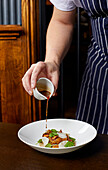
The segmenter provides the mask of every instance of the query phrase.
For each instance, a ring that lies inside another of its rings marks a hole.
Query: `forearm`
[[[59,74],[59,66],[61,62],[69,48],[71,42],[72,36],[75,12],[76,11],[65,12],[55,9],[53,15],[53,16],[48,29],[47,34],[46,49],[46,53],[45,62],[40,61],[35,64],[32,65],[25,74],[23,78],[22,77],[22,82],[25,89],[31,96],[32,94],[32,92],[36,85],[37,80],[41,77],[46,77],[51,80],[54,85],[55,90],[55,92],[58,86]]]
[[[60,64],[67,52],[70,46],[72,38],[74,23],[74,19],[72,19],[72,22],[65,21],[65,22],[60,20],[60,18],[56,17],[52,17],[52,19],[50,23],[47,31],[46,42],[46,56],[45,61],[54,62],[58,65],[60,65]]]

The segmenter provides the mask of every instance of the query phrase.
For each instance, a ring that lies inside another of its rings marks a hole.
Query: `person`
[[[77,109],[76,114],[76,119],[84,121],[89,123],[96,128],[98,133],[104,134],[108,134],[108,0],[58,0],[51,0],[54,6],[53,14],[50,22],[48,28],[46,36],[46,53],[44,62],[40,61],[36,64],[32,64],[22,79],[22,82],[25,89],[32,96],[32,89],[35,88],[38,78],[43,76],[50,79],[54,85],[56,91],[58,85],[59,75],[59,71],[60,65],[68,50],[69,49],[72,38],[73,31],[75,19],[76,7],[80,7],[87,11],[90,18],[92,30],[92,35],[90,45],[89,47],[85,71],[83,76],[79,96]]]

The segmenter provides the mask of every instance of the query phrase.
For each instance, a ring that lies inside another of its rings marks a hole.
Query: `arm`
[[[58,65],[60,65],[60,64],[67,52],[70,46],[72,38],[73,29],[74,25],[75,15],[76,10],[70,11],[69,12],[61,11],[57,9],[54,6],[54,10],[53,15],[51,20],[47,31],[46,42],[46,55],[45,62],[49,61],[54,62]]]
[[[75,17],[75,10],[68,12],[61,11],[57,9],[54,7],[53,15],[51,20],[47,31],[46,42],[46,52],[45,61],[43,62],[41,61],[35,64],[32,64],[31,66],[25,74],[23,78],[22,77],[22,82],[25,89],[31,96],[32,94],[32,89],[35,88],[36,84],[36,81],[41,77],[46,77],[50,79],[54,85],[56,91],[58,85],[59,77],[59,68],[60,64],[67,52],[70,46],[71,41],[72,37],[73,30]]]

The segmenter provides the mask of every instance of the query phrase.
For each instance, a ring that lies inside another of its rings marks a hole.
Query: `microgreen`
[[[51,131],[57,133],[57,130],[53,129],[51,129]]]
[[[39,138],[38,143],[42,143],[42,139],[40,139]]]
[[[59,135],[55,132],[53,132],[49,134],[49,137],[53,137]]]
[[[75,138],[69,137],[69,139],[72,139],[70,140],[75,141]]]
[[[44,147],[48,147],[51,148],[52,147],[51,143],[49,143]]]
[[[69,147],[74,146],[74,142],[72,142],[68,141],[64,146],[65,147]]]

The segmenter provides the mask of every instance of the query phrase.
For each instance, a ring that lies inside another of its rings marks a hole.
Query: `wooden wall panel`
[[[5,122],[11,122],[22,123],[31,121],[31,118],[29,106],[30,105],[29,101],[29,97],[23,89],[21,80],[24,73],[27,68],[27,61],[25,61],[26,53],[26,49],[25,49],[22,37],[20,37],[16,39],[18,40],[0,40],[0,67],[1,93],[1,105],[2,121]]]
[[[30,38],[31,54],[31,64],[36,63],[38,60],[39,62],[40,54],[40,49],[39,42],[40,44],[39,39],[40,39],[39,34],[39,0],[31,0],[30,3],[30,26],[31,34]],[[33,121],[41,119],[41,112],[40,101],[36,100],[33,96],[32,98],[32,117]]]
[[[33,1],[29,0],[22,0],[22,26],[16,26],[18,25],[10,26],[8,25],[4,26],[0,25],[0,121],[7,122],[26,124],[27,123],[33,121],[33,117],[34,113],[36,116],[36,109],[33,110],[33,108],[36,108],[35,103],[33,107],[33,101],[31,97],[26,93],[22,86],[22,84],[21,80],[23,76],[26,71],[34,61],[36,61],[38,57],[35,50],[34,49],[37,42],[36,41],[36,35],[32,33],[35,30],[36,26],[36,17],[34,14],[34,10]],[[34,23],[33,21],[31,22],[32,17],[34,17]],[[35,2],[35,8],[36,6],[36,0]],[[36,121],[36,117],[35,115],[35,119]]]
[[[21,42],[15,41],[16,42],[11,42],[12,40],[7,41],[3,40],[2,39],[2,43],[0,40],[0,52],[2,55],[0,58],[1,62],[0,64],[0,68],[2,67],[2,69],[0,69],[1,81],[1,92],[2,110],[2,119],[3,121],[7,121],[11,119],[13,121],[15,121],[15,117],[17,113],[16,112],[17,109],[15,109],[19,106],[18,93],[20,93],[21,94],[19,90],[19,80],[20,82],[19,75],[19,70],[21,70],[21,62],[20,64],[21,59],[18,59],[18,55],[16,54],[19,54],[21,49],[19,47]],[[14,47],[15,51],[13,51],[12,45],[14,45]],[[10,116],[11,113],[13,113],[14,114]]]

